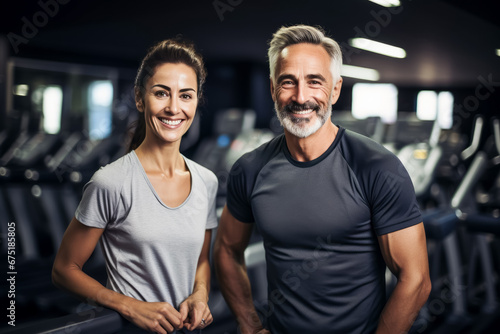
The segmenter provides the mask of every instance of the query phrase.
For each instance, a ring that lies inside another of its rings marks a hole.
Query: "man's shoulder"
[[[374,188],[380,189],[388,185],[394,184],[395,182],[401,185],[411,184],[411,180],[407,172],[399,158],[382,145],[368,138],[351,131],[347,131],[343,139],[343,155],[349,167],[365,190],[365,194],[372,194]]]
[[[371,170],[376,169],[383,169],[394,164],[399,164],[399,159],[381,144],[367,137],[352,131],[346,129],[342,138],[341,144],[344,157],[351,167],[363,168],[367,167]]]
[[[238,169],[242,168],[246,170],[260,170],[264,166],[271,160],[281,152],[284,139],[284,134],[282,134],[277,136],[253,150],[244,154],[237,160],[233,166],[232,170]]]

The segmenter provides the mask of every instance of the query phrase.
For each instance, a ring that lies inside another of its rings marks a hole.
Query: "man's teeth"
[[[308,110],[298,111],[294,111],[295,114],[307,114],[313,111],[311,110],[313,109],[306,109]]]
[[[168,125],[176,125],[180,124],[182,120],[175,120],[175,121],[164,119],[160,119],[161,121],[162,122]]]

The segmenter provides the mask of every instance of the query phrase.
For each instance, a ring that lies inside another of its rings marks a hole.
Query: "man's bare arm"
[[[426,301],[430,292],[431,286],[429,275],[428,261],[425,234],[423,223],[418,224],[389,234],[379,236],[379,242],[383,257],[388,267],[398,279],[396,286],[385,306],[380,317],[377,334],[388,333],[405,333],[409,330],[419,311]]]
[[[252,231],[252,224],[242,223],[232,216],[226,206],[223,211],[220,222],[214,247],[214,252],[215,268],[220,286],[225,299],[234,314],[241,329],[241,334],[270,333],[264,330],[254,306],[251,292],[251,288],[247,273],[244,257],[244,252],[248,244]]]

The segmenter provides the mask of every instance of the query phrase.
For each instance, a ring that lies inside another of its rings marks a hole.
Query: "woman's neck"
[[[135,152],[144,168],[146,171],[159,172],[167,176],[173,176],[176,170],[185,170],[186,168],[185,163],[179,150],[180,143],[175,143],[160,145],[152,145],[146,141],[146,138],[143,143],[135,150]]]

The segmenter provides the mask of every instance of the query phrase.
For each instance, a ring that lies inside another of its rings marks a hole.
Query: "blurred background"
[[[9,317],[0,323],[0,330],[32,333],[88,320],[79,331],[119,333],[123,320],[115,313],[89,306],[54,288],[50,281],[50,266],[65,229],[77,207],[83,186],[98,168],[125,154],[129,130],[137,116],[133,95],[133,81],[140,61],[154,42],[179,35],[194,42],[205,58],[208,74],[204,93],[206,100],[180,146],[183,154],[214,171],[219,179],[218,208],[223,208],[228,171],[235,159],[283,131],[274,114],[269,87],[267,44],[278,27],[300,23],[320,26],[341,45],[344,53],[343,84],[340,99],[333,108],[333,123],[371,137],[399,156],[410,173],[424,215],[434,290],[411,331],[418,333],[494,333],[499,325],[498,293],[500,214],[500,71],[500,23],[494,1],[436,0],[267,1],[261,0],[160,1],[29,0],[3,4],[0,14],[0,217],[2,258],[7,259],[9,223],[14,222],[16,230],[16,328],[8,325]],[[267,313],[265,266],[260,235],[256,230],[246,255],[257,308],[264,319]],[[205,333],[237,333],[237,328],[213,278],[211,302],[215,322]],[[85,269],[104,282],[102,255],[98,249]],[[4,306],[10,306],[12,286],[2,278],[1,299]],[[388,292],[394,279],[387,273]]]

